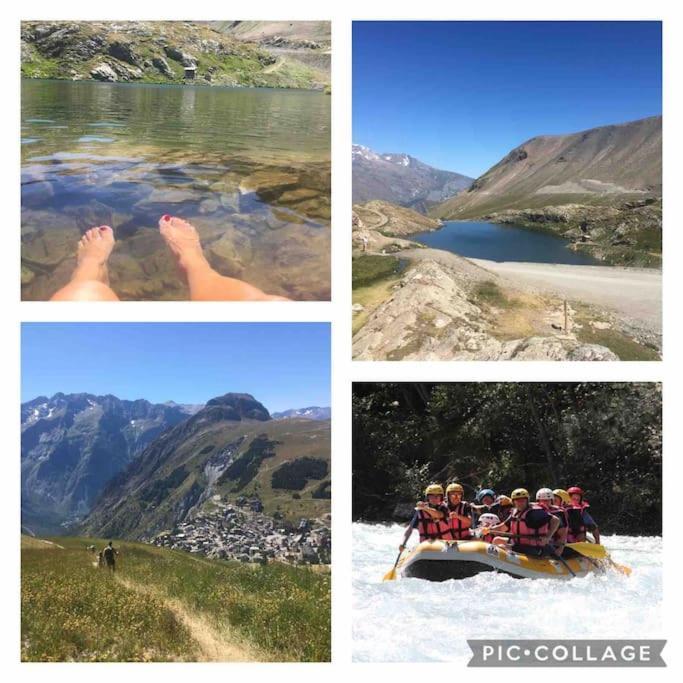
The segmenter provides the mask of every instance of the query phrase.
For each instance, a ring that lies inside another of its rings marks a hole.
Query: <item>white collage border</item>
[[[648,671],[648,677],[668,679],[681,669],[677,635],[680,631],[681,591],[677,575],[683,559],[674,524],[665,521],[680,510],[676,486],[681,477],[683,382],[678,349],[683,331],[677,304],[683,290],[677,258],[683,253],[683,229],[676,226],[683,180],[680,163],[682,114],[679,65],[683,64],[683,40],[679,3],[653,0],[647,3],[576,0],[570,3],[551,3],[532,0],[473,2],[433,0],[421,3],[384,0],[350,0],[335,3],[295,0],[289,5],[273,0],[254,0],[245,6],[196,0],[190,5],[122,0],[110,5],[96,5],[85,0],[4,2],[0,24],[3,73],[2,124],[2,180],[5,220],[2,255],[3,333],[0,337],[3,387],[0,392],[5,484],[2,499],[5,534],[0,570],[3,604],[0,638],[3,671],[14,680],[52,679],[70,681],[97,678],[106,681],[162,675],[169,681],[185,680],[188,675],[277,677],[279,681],[347,680],[350,676],[363,680],[413,681],[414,677],[467,675],[468,671],[458,664],[351,664],[351,382],[380,380],[503,381],[664,381],[664,469],[665,533],[674,535],[665,542],[665,636],[670,640],[663,654],[669,668]],[[332,321],[333,635],[333,664],[19,664],[19,550],[14,531],[19,527],[19,470],[20,322],[95,321],[218,321]],[[351,362],[351,250],[350,237],[351,177],[351,20],[531,20],[644,19],[664,21],[664,184],[665,188],[664,275],[664,360],[658,363],[446,362]],[[182,19],[203,20],[228,18],[333,21],[332,152],[333,156],[332,303],[270,303],[122,302],[118,304],[19,302],[19,273],[19,21],[23,19]],[[633,681],[642,679],[639,669],[581,670],[582,679]],[[505,669],[502,676],[525,676],[530,672]],[[391,637],[392,624],[378,638]],[[568,675],[552,670],[543,676]]]

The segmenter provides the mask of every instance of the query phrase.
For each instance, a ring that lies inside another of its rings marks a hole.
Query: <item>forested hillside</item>
[[[646,383],[355,383],[353,397],[353,518],[380,521],[404,518],[406,504],[417,500],[426,483],[458,481],[464,485],[467,499],[472,499],[477,489],[484,486],[509,495],[512,489],[521,485],[533,492],[544,486],[567,488],[577,484],[586,491],[592,512],[606,533],[661,534],[661,384]]]

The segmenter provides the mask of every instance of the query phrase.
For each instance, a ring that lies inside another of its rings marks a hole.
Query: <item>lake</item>
[[[584,253],[567,248],[569,242],[557,236],[524,228],[478,221],[474,222],[458,221],[445,223],[444,227],[438,230],[411,235],[410,239],[430,247],[453,252],[465,257],[501,261],[507,261],[585,265],[601,265],[601,262]]]
[[[330,97],[320,92],[289,90],[25,80],[22,85],[22,299],[46,300],[67,281],[73,268],[77,240],[88,227],[104,224],[113,226],[117,241],[109,266],[112,287],[123,300],[187,299],[187,292],[157,230],[158,217],[166,213],[186,218],[198,229],[208,260],[221,274],[241,278],[271,293],[301,300],[328,300],[330,293]]]

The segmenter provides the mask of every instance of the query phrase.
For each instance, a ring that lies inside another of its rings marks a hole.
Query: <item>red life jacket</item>
[[[512,541],[515,544],[531,546],[543,546],[542,540],[547,534],[549,530],[548,522],[538,529],[533,529],[526,524],[526,518],[529,512],[535,508],[528,506],[520,515],[517,509],[514,510],[509,520],[510,533],[513,534]]]
[[[417,526],[420,542],[431,540],[441,539],[445,530],[447,529],[446,520],[439,520],[432,518],[425,510],[417,510]]]
[[[582,501],[579,505],[573,504],[566,508],[565,512],[568,526],[567,543],[573,543],[585,541],[587,529],[583,519],[583,511],[589,507],[588,503]]]
[[[470,528],[471,526],[471,518],[466,523],[456,518],[448,518],[443,537],[446,540],[470,540],[472,536]],[[453,506],[448,502],[447,507],[449,512],[456,512],[461,515],[466,516],[466,512],[467,504],[462,500],[458,505]]]
[[[564,525],[565,529],[568,525],[568,521],[565,509],[551,504],[548,508],[544,508],[543,506],[538,503],[534,503],[532,507],[535,509],[542,509],[564,521]],[[563,527],[561,525],[552,537],[552,539],[556,539],[559,540],[560,536],[560,532]]]

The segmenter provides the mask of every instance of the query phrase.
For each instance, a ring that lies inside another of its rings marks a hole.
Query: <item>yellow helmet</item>
[[[497,501],[496,501],[499,505],[504,506],[508,506],[512,505],[512,501],[511,498],[505,495],[499,495]]]
[[[561,499],[564,504],[568,504],[572,501],[567,491],[562,489],[555,489],[554,491],[553,489],[553,494]]]
[[[527,490],[523,488],[518,488],[512,491],[511,498],[513,501],[517,499],[525,498],[529,499],[530,498],[529,494]]]
[[[434,484],[434,483],[427,486],[425,490],[425,495],[439,495],[443,496],[444,492],[443,487],[439,484]]]
[[[461,484],[457,483],[450,483],[446,488],[446,495],[448,495],[452,492],[457,492],[461,494],[462,495],[464,495],[464,490]]]

